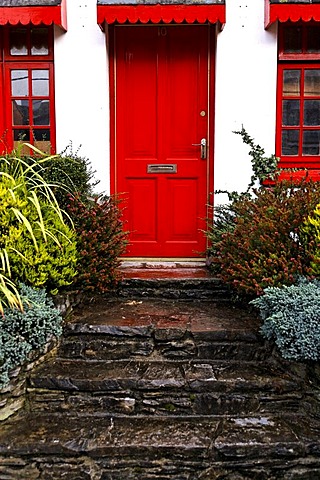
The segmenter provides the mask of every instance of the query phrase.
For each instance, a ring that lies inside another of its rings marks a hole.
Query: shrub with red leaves
[[[71,288],[81,291],[91,291],[97,293],[104,293],[114,288],[119,280],[119,275],[118,270],[119,262],[118,258],[125,252],[127,241],[127,233],[123,229],[123,225],[121,219],[121,213],[116,199],[112,197],[100,197],[89,201],[83,202],[77,195],[69,198],[69,204],[67,210],[73,222],[78,237],[77,244],[79,257],[78,266],[78,273]]]
[[[233,287],[238,293],[252,296],[262,294],[265,287],[288,285],[295,283],[299,275],[310,275],[310,264],[314,247],[312,238],[306,238],[302,231],[305,219],[311,214],[320,200],[320,183],[303,181],[299,185],[286,183],[278,183],[272,188],[261,188],[256,190],[254,198],[241,198],[233,203],[230,208],[231,214],[227,228],[217,236],[214,230],[214,224],[208,237],[215,241],[213,247],[214,255],[213,262],[218,266],[222,279]]]

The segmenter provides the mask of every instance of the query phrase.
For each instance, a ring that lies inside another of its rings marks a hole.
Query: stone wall
[[[36,366],[46,361],[54,355],[55,355],[57,348],[57,341],[51,339],[46,345],[44,349],[42,349],[41,353],[37,352],[33,352],[30,356],[30,361],[21,366],[19,366],[10,372],[10,382],[7,386],[0,390],[0,422],[5,420],[12,415],[16,413],[25,406],[26,396],[26,390],[28,373]]]

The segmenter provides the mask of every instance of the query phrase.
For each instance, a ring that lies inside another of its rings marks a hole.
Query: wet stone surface
[[[112,299],[83,307],[75,312],[71,321],[66,324],[66,337],[58,354],[63,357],[97,359],[115,359],[142,356],[155,356],[176,359],[197,358],[222,359],[226,358],[263,359],[269,353],[259,334],[260,321],[246,310],[216,304],[211,302],[197,301],[192,302],[169,300],[118,300]]]
[[[90,362],[66,360],[55,360],[37,369],[30,375],[28,391],[29,395],[29,408],[36,410],[71,411],[82,413],[98,411],[107,414],[151,414],[160,415],[164,413],[168,415],[199,414],[203,415],[218,414],[231,414],[251,411],[276,411],[280,404],[293,407],[301,402],[303,385],[280,369],[276,369],[272,365],[231,362],[167,361],[124,361]],[[297,406],[293,411],[299,411]]]
[[[65,333],[56,356],[28,373],[26,409],[2,424],[0,431],[0,480],[126,480],[318,480],[320,469],[320,448],[319,381],[308,382],[303,370],[290,367],[273,356],[273,347],[265,343],[259,334],[260,320],[244,309],[203,300],[182,301],[171,299],[105,299],[80,306],[65,324]]]

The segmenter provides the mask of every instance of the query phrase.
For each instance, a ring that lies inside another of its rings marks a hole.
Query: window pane
[[[282,120],[282,125],[287,126],[295,126],[300,124],[300,101],[298,100],[285,100],[283,101]]]
[[[320,100],[306,100],[304,103],[304,125],[309,126],[311,126],[320,125]]]
[[[287,53],[297,53],[302,51],[302,31],[301,27],[292,26],[294,27],[289,27],[285,29],[284,36],[284,52]]]
[[[20,141],[24,142],[26,141],[30,141],[30,133],[29,129],[15,129],[13,132],[14,137],[14,141]]]
[[[309,96],[320,95],[320,70],[318,69],[311,69],[313,70],[307,69],[309,70],[305,70],[305,77],[304,92],[306,96]]]
[[[301,71],[299,70],[284,70],[283,75],[283,95],[286,96],[296,96],[300,95],[300,85]]]
[[[50,135],[50,130],[48,129],[34,129],[33,132],[34,146],[41,150],[42,152],[46,153],[50,153],[51,148]]]
[[[15,28],[10,30],[10,54],[15,56],[20,55],[27,55],[28,53],[27,42],[27,29],[23,28]]]
[[[11,73],[12,96],[28,96],[29,92],[28,79],[28,71],[26,70],[12,70]]]
[[[12,103],[12,107],[13,125],[29,125],[29,104],[28,100],[13,100]]]
[[[49,96],[49,71],[47,70],[32,70],[32,92],[33,96]]]
[[[282,135],[282,155],[298,155],[299,145],[299,131],[297,130],[283,130]]]
[[[31,30],[31,55],[48,55],[49,51],[48,42],[48,29],[46,28],[37,28]]]
[[[303,155],[319,155],[319,151],[320,131],[318,130],[309,130],[303,132],[303,147],[302,151]]]
[[[47,100],[33,100],[32,102],[33,114],[33,124],[36,125],[48,125],[50,124],[49,115],[49,101]]]
[[[310,52],[320,52],[320,31],[319,27],[308,27],[307,30],[307,51]]]
[[[48,129],[34,129],[33,132],[33,137],[35,141],[50,141],[50,130]]]

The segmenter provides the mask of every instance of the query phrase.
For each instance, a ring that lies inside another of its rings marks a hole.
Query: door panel
[[[128,209],[128,219],[130,226],[131,236],[131,240],[135,242],[144,241],[148,241],[155,242],[157,237],[157,227],[156,223],[157,217],[157,183],[156,179],[150,180],[151,179],[127,178],[128,196],[130,199],[130,209]],[[143,204],[143,213],[141,216],[141,207]]]
[[[168,203],[170,211],[167,215],[167,217],[170,221],[168,228],[168,241],[185,241],[192,242],[197,236],[197,220],[196,216],[197,212],[196,208],[197,204],[197,179],[168,179]],[[180,215],[184,211],[189,213],[186,215]]]
[[[123,197],[125,228],[130,231],[130,244],[127,254],[131,256],[178,257],[191,257],[205,251],[205,239],[201,230],[205,229],[207,194],[208,159],[200,159],[200,147],[191,145],[200,143],[201,138],[208,138],[208,40],[209,30],[207,26],[117,26],[115,30],[115,160],[116,192]]]

